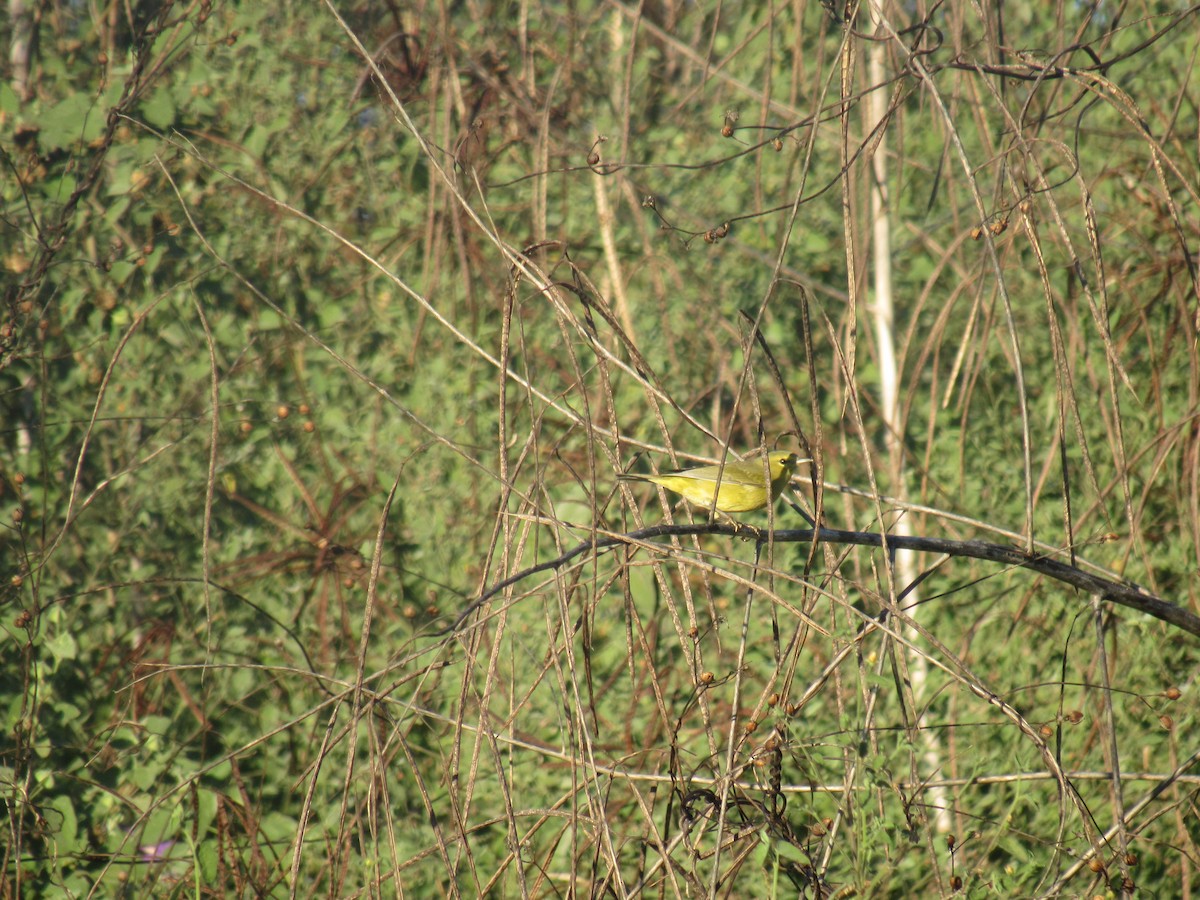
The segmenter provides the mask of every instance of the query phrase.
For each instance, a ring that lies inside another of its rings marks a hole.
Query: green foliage
[[[1005,7],[1006,50],[992,45],[996,25],[944,7],[887,44],[885,83],[868,84],[864,17],[849,34],[821,6],[648,9],[639,24],[603,4],[510,4],[343,11],[380,71],[374,74],[329,10],[318,5],[229,3],[123,9],[121,22],[71,3],[40,22],[28,98],[0,84],[2,257],[8,279],[0,337],[0,611],[2,615],[0,780],[7,815],[2,896],[246,896],[474,893],[504,896],[651,890],[664,896],[933,895],[1000,896],[1103,892],[1128,874],[1146,892],[1174,891],[1199,835],[1163,812],[1189,800],[1181,784],[1141,809],[1124,834],[1136,868],[1094,839],[1117,815],[1106,771],[1121,763],[1128,808],[1195,751],[1196,715],[1169,688],[1196,668],[1196,645],[1156,620],[1109,606],[1098,629],[1085,598],[1027,571],[955,558],[920,585],[919,634],[880,614],[903,581],[880,550],[701,536],[567,552],[590,540],[664,521],[705,521],[615,481],[645,451],[658,466],[796,440],[796,420],[821,463],[826,524],[852,529],[896,528],[896,503],[834,492],[838,484],[910,500],[917,534],[1009,541],[1025,527],[1064,563],[1083,557],[1185,607],[1197,605],[1196,160],[1176,135],[1189,69],[1188,17],[1114,22],[1067,3],[1045,18]],[[887,363],[868,312],[872,135],[864,107],[873,89],[889,97],[886,156],[901,424],[893,433],[881,410]],[[448,640],[434,633],[490,584],[558,560],[499,592]],[[1068,867],[1100,845],[1110,881]],[[1020,68],[1086,41],[1108,66],[1076,48],[1042,70]],[[1047,773],[1051,761],[1069,773],[1078,808]],[[758,316],[782,384],[746,324]],[[949,805],[954,847],[938,829],[938,804]],[[803,527],[793,508],[778,506],[776,527]]]

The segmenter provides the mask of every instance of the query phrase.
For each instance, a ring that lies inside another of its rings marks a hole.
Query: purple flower
[[[165,860],[171,849],[177,841],[169,840],[155,844],[142,846],[138,848],[140,859],[145,862],[160,862]]]

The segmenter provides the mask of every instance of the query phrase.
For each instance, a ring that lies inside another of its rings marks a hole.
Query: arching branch
[[[1131,581],[1108,579],[1042,554],[1029,554],[1020,549],[982,541],[888,535],[885,544],[890,549],[902,549],[984,560],[1031,570],[1105,600],[1147,614],[1200,638],[1200,617],[1182,607],[1164,600]],[[745,526],[715,523],[694,525],[659,525],[623,534],[610,534],[580,544],[556,558],[525,569],[497,583],[465,607],[451,625],[437,633],[442,635],[457,631],[471,615],[494,596],[516,583],[545,571],[557,570],[584,553],[625,545],[640,544],[660,538],[707,534],[714,535],[745,536]],[[884,547],[884,535],[876,532],[863,532],[824,528],[776,530],[770,537],[776,543],[807,543],[817,540],[826,543]],[[761,531],[758,538],[765,542],[769,534]]]

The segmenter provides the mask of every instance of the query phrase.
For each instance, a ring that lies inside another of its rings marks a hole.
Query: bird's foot
[[[762,543],[765,539],[763,531],[754,526],[739,522],[734,521],[735,535],[745,541],[753,540],[757,543]]]

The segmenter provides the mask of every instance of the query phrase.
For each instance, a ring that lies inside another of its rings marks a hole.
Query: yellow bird
[[[776,451],[768,454],[765,468],[761,458],[727,462],[722,470],[717,464],[653,475],[621,474],[619,480],[652,482],[681,495],[694,505],[726,514],[747,512],[760,509],[775,501],[787,485],[798,464],[811,460],[802,460],[794,453]],[[770,476],[769,490],[763,478],[767,470]]]

